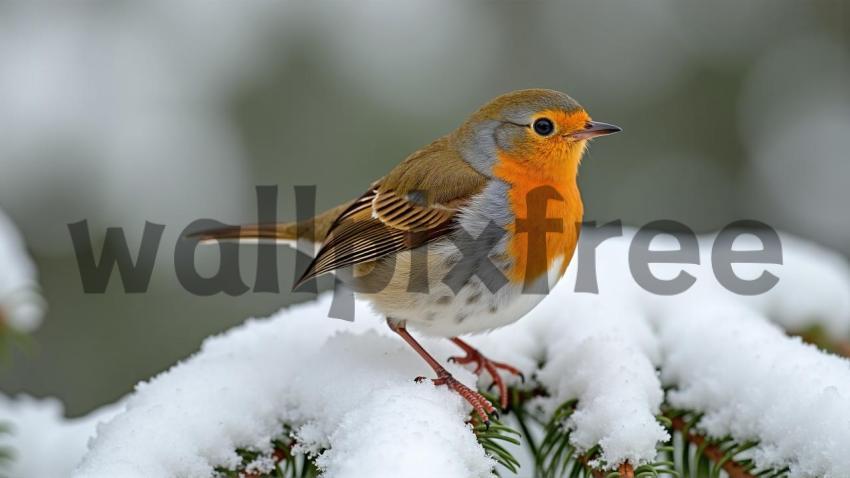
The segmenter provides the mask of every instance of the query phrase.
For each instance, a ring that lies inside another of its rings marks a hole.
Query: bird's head
[[[541,171],[568,171],[576,169],[589,139],[621,131],[620,127],[591,120],[590,115],[571,97],[558,91],[543,89],[528,89],[511,92],[494,99],[475,112],[452,136],[455,143],[466,161],[483,174],[492,176],[494,166],[501,161],[512,161],[521,166]]]

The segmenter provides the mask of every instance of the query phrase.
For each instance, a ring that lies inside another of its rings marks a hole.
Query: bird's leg
[[[431,380],[436,385],[445,385],[452,389],[473,406],[474,409],[484,423],[489,424],[489,414],[497,412],[492,404],[482,395],[466,386],[457,380],[431,355],[413,338],[407,330],[404,325],[395,324],[391,321],[388,321],[390,328],[405,340],[428,364],[435,372],[437,377]],[[418,377],[416,381],[421,381],[425,377]]]
[[[500,405],[503,410],[507,409],[508,405],[508,400],[507,387],[498,370],[503,370],[511,374],[519,376],[524,382],[524,375],[516,368],[507,364],[490,360],[479,351],[459,338],[455,337],[450,340],[461,348],[465,352],[465,356],[454,356],[449,358],[449,361],[461,364],[475,363],[476,367],[474,372],[479,375],[485,371],[491,376],[493,384],[499,389]]]

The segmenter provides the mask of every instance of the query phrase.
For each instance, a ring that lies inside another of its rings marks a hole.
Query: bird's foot
[[[448,371],[443,370],[438,372],[438,377],[431,380],[436,385],[444,385],[448,387],[459,395],[471,405],[484,424],[488,427],[490,422],[489,415],[494,414],[498,420],[498,414],[494,406],[483,396],[479,393],[471,389],[453,377]],[[426,378],[421,376],[414,379],[418,382],[422,382]]]
[[[507,385],[498,370],[502,370],[513,375],[518,376],[524,383],[525,379],[524,374],[516,368],[508,364],[491,360],[476,349],[455,337],[452,341],[464,350],[465,356],[454,356],[447,359],[451,362],[459,364],[466,364],[473,363],[477,366],[474,371],[477,375],[482,375],[485,371],[490,375],[492,382],[490,387],[494,386],[498,387],[500,406],[504,412],[508,406],[508,400]]]

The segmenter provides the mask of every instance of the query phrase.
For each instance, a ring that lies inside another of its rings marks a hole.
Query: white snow
[[[833,337],[850,337],[850,265],[844,256],[809,241],[787,234],[779,233],[782,245],[783,264],[733,264],[736,274],[743,279],[754,279],[764,270],[775,275],[780,279],[775,287],[763,294],[752,296],[740,295],[721,286],[715,277],[711,264],[711,252],[716,234],[707,234],[699,237],[700,264],[652,264],[650,268],[659,279],[671,279],[681,270],[694,276],[696,280],[693,286],[684,293],[671,296],[662,296],[649,293],[637,285],[632,277],[628,264],[629,247],[636,230],[624,227],[623,236],[606,240],[597,249],[597,269],[600,296],[608,303],[618,303],[630,307],[635,306],[646,315],[653,316],[664,312],[675,313],[694,309],[696,304],[715,303],[737,304],[752,309],[791,332],[799,333],[812,326],[821,326]],[[659,235],[652,243],[652,250],[674,250],[680,247],[671,235]],[[763,247],[753,235],[741,235],[735,243],[735,250],[756,250]],[[572,288],[576,280],[576,265],[574,261],[564,279]]]
[[[810,242],[788,235],[782,235],[784,263],[779,281],[776,286],[765,294],[750,298],[751,303],[757,304],[755,308],[788,331],[799,332],[815,325],[820,325],[833,337],[850,337],[850,267],[846,258],[839,254]]]
[[[406,383],[385,388],[363,398],[358,406],[345,415],[329,438],[331,449],[319,457],[317,463],[325,472],[325,477],[360,477],[368,469],[370,477],[482,477],[491,475],[492,462],[482,455],[482,450],[464,421],[468,410],[457,400],[445,400],[444,391],[427,384],[418,385],[410,383]]]
[[[68,476],[86,451],[89,438],[94,436],[97,424],[113,417],[124,408],[121,402],[102,407],[81,418],[65,419],[63,407],[60,401],[54,398],[38,399],[23,395],[13,398],[0,394],[0,423],[10,428],[9,433],[0,434],[0,446],[9,449],[13,454],[13,459],[8,465],[4,464],[0,470],[5,477],[52,478]]]
[[[491,357],[518,365],[528,377],[533,375],[537,362],[545,362],[545,366],[534,374],[551,396],[541,402],[549,414],[560,404],[573,399],[579,399],[577,409],[565,425],[572,430],[571,441],[580,451],[586,451],[598,444],[602,445],[601,461],[612,467],[627,460],[635,465],[650,462],[656,457],[656,445],[668,439],[666,431],[654,419],[664,396],[655,368],[659,358],[659,346],[648,324],[638,312],[617,302],[608,302],[600,296],[570,293],[564,281],[527,317],[518,323],[485,335],[473,337],[469,341]],[[490,382],[482,380],[482,387]]]
[[[40,324],[45,308],[44,302],[39,294],[36,279],[36,269],[29,256],[20,234],[10,220],[0,210],[0,319],[5,319],[6,323],[14,329],[21,332],[31,332]]]
[[[490,476],[491,463],[464,422],[468,412],[463,401],[449,390],[411,381],[418,375],[433,375],[426,365],[379,321],[363,319],[371,313],[360,303],[356,324],[325,318],[331,298],[325,295],[319,302],[294,307],[268,320],[256,320],[205,342],[200,353],[145,384],[127,402],[127,412],[100,428],[89,452],[74,476],[96,477],[209,476],[216,466],[236,466],[240,461],[234,450],[241,447],[268,451],[270,440],[281,433],[283,421],[293,426],[300,443],[298,451],[321,454],[318,462],[331,477],[357,477],[365,466],[384,471],[387,476]],[[444,361],[453,350],[449,344],[425,341],[431,351]],[[473,374],[456,367],[456,377],[472,385]],[[415,449],[415,460],[407,454]]]
[[[850,364],[789,337],[777,325],[795,330],[819,324],[834,332],[847,331],[849,276],[844,259],[802,241],[783,236],[785,264],[766,267],[781,278],[777,288],[756,298],[737,295],[718,286],[710,269],[710,237],[701,238],[702,264],[684,267],[697,277],[697,284],[682,296],[657,297],[638,288],[626,269],[630,230],[625,237],[605,242],[598,248],[600,295],[573,293],[574,271],[530,315],[512,326],[468,339],[493,359],[514,364],[551,393],[539,402],[546,411],[567,400],[578,399],[577,410],[564,425],[570,429],[572,444],[583,451],[600,444],[599,463],[611,468],[626,460],[636,465],[655,459],[655,446],[668,436],[655,420],[664,394],[656,368],[673,391],[667,397],[674,405],[706,414],[701,426],[712,436],[761,441],[751,454],[762,466],[791,466],[793,477],[836,477],[850,465],[845,452],[850,445]],[[330,297],[325,295],[315,302],[292,307],[268,319],[256,319],[205,342],[199,353],[139,387],[126,402],[126,410],[100,427],[74,477],[209,476],[215,467],[238,465],[237,447],[270,452],[270,440],[284,432],[283,423],[292,427],[297,452],[315,456],[326,477],[362,476],[363,468],[375,476],[411,477],[428,476],[460,477],[489,476],[493,464],[464,422],[471,409],[462,399],[442,387],[411,382],[418,375],[432,376],[431,370],[362,303],[358,302],[355,323],[327,319]],[[441,361],[461,352],[447,340],[427,339],[422,343]],[[476,380],[470,370],[448,366],[468,386]],[[755,277],[763,266],[752,265],[749,271],[735,269],[744,277]],[[676,271],[666,265],[652,271],[670,278]],[[253,466],[264,467],[263,457]]]
[[[670,437],[655,418],[663,399],[663,391],[654,365],[658,360],[658,347],[646,322],[633,310],[608,304],[600,297],[575,295],[566,300],[553,300],[546,325],[548,329],[546,345],[547,362],[539,374],[540,381],[553,396],[551,408],[572,399],[578,399],[577,408],[566,425],[573,430],[571,441],[582,452],[598,444],[602,446],[601,462],[613,467],[627,460],[636,465],[652,462],[656,455],[656,446]],[[566,308],[558,303],[565,302]]]
[[[728,305],[705,308],[659,321],[661,338],[666,357],[662,368],[665,381],[677,387],[667,397],[673,406],[704,412],[705,416],[698,424],[715,438],[730,435],[740,442],[757,439],[761,444],[752,451],[753,458],[763,467],[790,465],[792,477],[845,477],[850,466],[850,376],[850,361],[823,353],[796,338],[789,338],[781,330],[750,310]]]

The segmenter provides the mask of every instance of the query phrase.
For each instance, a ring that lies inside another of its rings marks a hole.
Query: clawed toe
[[[445,385],[449,387],[470,403],[484,424],[489,426],[489,415],[496,412],[495,407],[482,395],[459,382],[432,356],[412,337],[406,329],[403,324],[396,324],[390,320],[390,328],[405,340],[431,367],[437,374],[437,378],[433,379],[434,385]],[[426,377],[415,377],[415,382],[422,382]]]
[[[475,363],[477,365],[474,371],[478,376],[485,370],[491,378],[491,382],[487,390],[497,387],[499,392],[499,401],[502,410],[507,410],[508,406],[508,400],[507,385],[498,370],[502,370],[513,375],[519,376],[522,382],[525,383],[525,377],[520,370],[510,365],[500,362],[490,360],[474,348],[457,338],[451,339],[465,351],[466,355],[462,356],[454,356],[447,359],[451,362],[461,364]]]
[[[498,416],[496,409],[484,396],[466,386],[456,379],[450,374],[446,372],[438,375],[438,377],[432,380],[435,385],[446,385],[467,401],[473,408],[484,424],[489,426],[489,415],[494,414]]]

